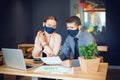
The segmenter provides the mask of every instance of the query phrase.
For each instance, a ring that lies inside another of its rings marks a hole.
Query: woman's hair
[[[44,20],[43,22],[45,22],[50,19],[53,20],[55,20],[57,23],[57,20],[55,16],[47,16]]]
[[[73,23],[74,21],[76,25],[81,25],[81,21],[80,18],[79,18],[76,16],[72,16],[68,18],[66,22],[69,23]]]

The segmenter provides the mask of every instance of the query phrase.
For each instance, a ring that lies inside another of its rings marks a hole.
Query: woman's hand
[[[52,57],[56,55],[54,53],[50,53],[49,52],[48,57]]]
[[[46,44],[45,35],[44,37],[44,32],[40,31],[37,33],[38,40],[39,39],[43,46]]]

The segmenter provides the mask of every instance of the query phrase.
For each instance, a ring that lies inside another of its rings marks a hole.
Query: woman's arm
[[[54,43],[53,47],[53,51],[54,55],[58,55],[59,52],[61,48],[61,42],[62,40],[61,35],[56,35],[55,37],[55,41],[52,43]]]
[[[42,47],[42,45],[39,40],[37,36],[36,35],[34,47],[32,54],[33,58],[37,57],[41,57]]]

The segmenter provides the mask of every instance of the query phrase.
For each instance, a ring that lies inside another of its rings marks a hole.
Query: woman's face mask
[[[68,29],[70,30],[67,30],[70,36],[74,37],[78,34],[79,30],[78,28],[74,30]]]
[[[50,34],[54,32],[55,30],[55,28],[46,26],[44,28],[46,32]]]
[[[44,23],[43,27],[44,25],[44,30],[49,34],[51,34],[56,30],[57,22],[54,20],[49,19]]]

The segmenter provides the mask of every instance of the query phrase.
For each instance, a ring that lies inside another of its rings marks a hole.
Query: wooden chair
[[[24,58],[30,58],[31,60],[32,56],[32,49],[33,51],[34,44],[18,44],[18,49],[22,49],[24,56]]]
[[[2,51],[0,51],[0,65],[3,65],[3,60]]]
[[[103,52],[107,52],[108,50],[108,46],[97,46],[98,51]],[[105,61],[103,60],[103,56],[99,56],[101,62]]]

